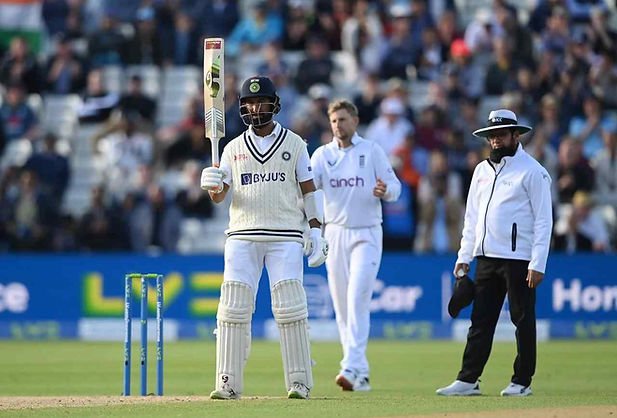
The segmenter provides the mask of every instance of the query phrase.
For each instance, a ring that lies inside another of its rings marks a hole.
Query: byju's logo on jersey
[[[258,183],[277,182],[284,182],[286,178],[286,173],[282,172],[272,172],[268,173],[241,173],[241,185],[249,185]]]

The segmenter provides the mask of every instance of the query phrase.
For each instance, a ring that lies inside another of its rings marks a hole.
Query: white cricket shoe
[[[354,383],[357,377],[355,373],[351,370],[345,369],[338,374],[335,379],[335,383],[339,386],[345,391],[354,391]]]
[[[437,389],[436,392],[438,395],[447,396],[476,396],[481,394],[479,386],[479,382],[472,383],[464,382],[456,379],[453,383],[448,386],[441,388]]]
[[[310,390],[307,386],[301,383],[294,382],[288,392],[288,398],[291,399],[307,399],[309,398]]]
[[[240,398],[240,395],[230,388],[225,388],[221,389],[217,389],[211,392],[210,397],[210,399],[217,400],[235,400]]]
[[[366,392],[371,391],[371,387],[370,385],[368,376],[361,376],[363,377],[358,377],[355,381],[353,385],[353,391]]]
[[[532,395],[532,392],[530,386],[526,387],[522,385],[514,383],[510,383],[505,389],[500,392],[501,396],[522,397]]]

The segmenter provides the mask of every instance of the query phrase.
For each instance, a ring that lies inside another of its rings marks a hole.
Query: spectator
[[[8,214],[6,226],[11,250],[18,251],[45,251],[51,249],[51,233],[57,214],[50,196],[41,189],[36,174],[28,170],[23,170],[19,175],[18,187],[14,194],[10,195],[5,202],[7,206]]]
[[[5,85],[14,84],[20,84],[24,86],[27,94],[36,93],[40,93],[40,70],[36,61],[35,57],[31,54],[30,49],[25,39],[21,37],[15,37],[11,39],[9,50],[0,63],[0,83]]]
[[[295,85],[298,92],[303,93],[308,92],[309,88],[314,85],[320,83],[330,86],[332,74],[335,68],[334,63],[331,57],[328,45],[322,37],[318,36],[313,36],[307,40],[306,58],[300,62],[295,78]]]
[[[313,24],[310,28],[313,36],[318,35],[324,40],[329,50],[336,51],[341,51],[341,35],[343,23],[349,16],[348,3],[344,0],[316,0],[315,17]]]
[[[605,0],[565,0],[567,8],[572,16],[572,22],[576,24],[589,22],[590,18],[595,13],[607,13],[608,9]]]
[[[196,119],[190,126],[186,126],[179,134],[176,140],[171,143],[164,151],[164,161],[166,169],[173,169],[178,168],[184,165],[187,160],[195,160],[199,161],[204,165],[209,164],[211,160],[211,150],[210,143],[204,139],[204,124],[200,121]]]
[[[538,135],[542,136],[545,141],[555,150],[559,147],[559,143],[564,132],[564,130],[561,125],[560,112],[560,106],[554,94],[545,94],[540,101],[540,108],[539,119],[532,134],[532,138]],[[549,172],[553,178],[556,178],[553,173]]]
[[[443,148],[445,145],[449,130],[449,128],[443,114],[437,106],[431,105],[422,110],[415,126],[415,134],[418,145],[429,151]]]
[[[89,72],[87,79],[87,84],[85,93],[82,99],[82,104],[78,111],[79,123],[97,123],[106,122],[109,118],[114,108],[117,106],[119,98],[117,94],[108,91],[105,87],[103,83],[102,73],[100,69],[94,69]]]
[[[354,57],[358,65],[363,71],[370,72],[375,72],[379,70],[379,60],[380,52],[383,41],[383,26],[375,9],[368,0],[358,0],[353,6],[353,13],[348,19],[344,21],[341,31],[341,41],[342,49]]]
[[[606,120],[604,113],[602,104],[598,98],[592,94],[587,94],[583,101],[583,115],[574,117],[570,120],[569,131],[569,135],[582,144],[583,154],[586,159],[590,160],[594,158],[597,153],[601,150],[602,146],[601,126]]]
[[[474,59],[471,51],[463,39],[456,39],[450,46],[450,57],[455,71],[457,71],[459,80],[465,96],[469,98],[477,98],[481,97],[484,91],[485,70],[480,62]]]
[[[47,60],[46,71],[46,91],[51,94],[76,94],[81,93],[85,85],[86,71],[85,63],[74,51],[72,45],[72,41],[65,36],[60,36],[57,41],[56,53]]]
[[[414,126],[404,116],[405,107],[399,99],[393,98],[385,98],[380,105],[380,116],[371,122],[367,129],[365,137],[378,143],[384,150],[389,158],[395,149],[399,148],[404,143],[406,136],[410,133],[414,133]]]
[[[180,230],[180,222],[183,215],[175,202],[166,198],[163,188],[159,185],[151,184],[143,195],[137,196],[134,209],[130,217],[129,229],[132,251],[143,252],[147,251],[168,252],[176,251]]]
[[[304,51],[306,48],[306,41],[309,36],[310,31],[310,27],[309,23],[314,19],[314,12],[308,7],[306,7],[305,3],[300,0],[298,1],[290,1],[288,4],[288,12],[286,20],[282,44],[284,51]]]
[[[465,97],[460,101],[460,111],[454,115],[452,129],[463,133],[463,141],[466,148],[470,150],[475,150],[485,147],[484,143],[480,141],[471,133],[482,126],[481,118],[479,114],[479,99],[475,98]]]
[[[521,64],[517,66],[515,85],[505,94],[513,94],[520,102],[519,107],[519,111],[514,110],[520,117],[519,112],[525,115],[528,120],[524,122],[532,124],[538,119],[538,103],[541,99],[540,91],[536,87],[536,81],[534,75],[534,69],[529,65]]]
[[[221,150],[225,144],[242,133],[246,128],[240,116],[238,81],[237,74],[231,71],[227,71],[225,75],[225,125],[226,129],[224,141],[220,144]],[[280,91],[277,86],[277,92],[283,103],[293,103],[295,98],[289,97],[288,93],[282,85]],[[278,114],[278,120],[281,121],[281,114],[286,112],[282,112]],[[279,83],[281,81],[279,77],[278,79]],[[276,75],[273,79],[277,79]],[[282,101],[284,97],[286,101]]]
[[[433,28],[435,25],[433,19],[427,6],[427,0],[411,0],[410,3],[411,31],[411,36],[414,44],[418,45],[422,43],[423,34],[427,28]]]
[[[464,210],[461,177],[455,172],[449,170],[446,155],[440,151],[433,151],[430,155],[429,170],[426,176],[421,178],[418,190],[418,204],[419,210],[418,233],[416,245],[416,250],[422,252],[436,252],[440,253],[457,251],[460,239],[462,214]]]
[[[417,62],[420,51],[418,47],[419,43],[414,43],[412,39],[411,28],[411,7],[402,3],[395,3],[390,7],[391,23],[391,33],[385,43],[380,68],[380,78],[385,79],[396,77],[404,80],[408,79],[408,75],[413,72],[413,65]]]
[[[436,26],[437,34],[439,38],[441,45],[445,49],[444,54],[447,53],[447,48],[450,48],[453,43],[457,40],[462,40],[463,35],[459,30],[457,26],[457,16],[455,10],[449,9],[444,11],[439,15],[433,15],[438,16]]]
[[[552,9],[552,13],[547,22],[547,24],[541,35],[541,52],[552,52],[561,62],[570,38],[570,30],[568,12],[563,8],[557,7]]]
[[[39,127],[37,118],[32,108],[26,102],[26,93],[25,86],[19,83],[8,84],[5,100],[0,107],[0,116],[1,124],[3,125],[7,143],[20,139],[26,139],[33,141],[37,139],[39,134]]]
[[[564,137],[561,142],[558,151],[557,184],[560,203],[570,203],[575,193],[579,191],[591,192],[594,185],[594,172],[582,154],[582,148],[580,143],[569,137]]]
[[[302,137],[307,143],[309,154],[310,156],[322,143],[322,138],[325,133],[330,133],[330,126],[327,111],[332,92],[330,87],[324,84],[315,84],[310,88],[308,93],[310,101],[305,109],[298,109],[296,116],[295,114],[292,130]]]
[[[281,74],[289,75],[290,71],[288,63],[283,59],[281,47],[278,43],[270,42],[263,46],[261,53],[264,61],[257,67],[257,73],[269,77],[273,75]],[[237,97],[237,91],[235,95]]]
[[[300,96],[291,82],[290,77],[287,73],[281,72],[271,74],[270,78],[275,85],[278,95],[283,106],[277,115],[277,121],[284,126],[290,126],[299,106]],[[230,121],[234,121],[233,126],[235,127],[233,131],[237,137],[245,127],[239,115],[238,93],[236,89],[233,96],[234,106],[228,111],[229,117],[226,113],[226,123],[228,131],[230,126]],[[229,135],[229,139],[236,137]]]
[[[617,111],[617,76],[616,53],[603,52],[598,58],[590,70],[589,76],[589,80],[593,94],[603,103],[606,110]]]
[[[610,205],[617,211],[617,120],[613,118],[607,121],[603,126],[602,132],[604,143],[604,147],[596,156],[592,162],[592,165],[595,171],[594,201],[600,205]]]
[[[155,19],[155,11],[153,7],[142,7],[137,11],[135,20],[133,24],[134,30],[134,35],[125,41],[125,52],[123,58],[123,62],[130,65],[152,65],[161,66],[163,62],[162,40],[157,30],[157,23]]]
[[[617,32],[610,27],[609,22],[610,12],[597,7],[592,9],[590,15],[591,20],[587,32],[589,36],[593,51],[597,54],[607,53],[614,57],[617,53]]]
[[[59,209],[70,178],[70,168],[68,158],[58,153],[56,149],[57,139],[56,135],[52,133],[47,133],[44,137],[42,143],[43,149],[39,152],[35,152],[27,161],[24,168],[35,173],[39,181],[42,191],[48,195],[55,203],[57,209]]]
[[[281,17],[276,11],[270,11],[267,2],[263,0],[259,0],[253,7],[249,15],[241,20],[235,27],[227,40],[226,47],[226,53],[233,57],[237,57],[243,52],[250,52],[255,51],[268,42],[278,41],[282,40],[283,30],[283,22]]]
[[[569,253],[578,252],[607,252],[610,248],[609,235],[607,227],[600,213],[595,208],[591,197],[587,192],[577,191],[574,195],[571,204],[560,206],[554,233],[554,249],[560,251],[565,251]]]
[[[202,219],[207,219],[213,217],[213,205],[211,200],[208,195],[201,190],[200,185],[200,180],[201,170],[203,166],[202,162],[194,160],[188,160],[184,165],[182,182],[177,197],[177,201],[184,217]]]
[[[163,54],[163,61],[165,65],[171,64],[180,66],[185,65],[196,65],[198,60],[198,40],[194,30],[194,22],[189,14],[179,11],[175,17],[175,23],[173,39],[173,55],[167,56]],[[173,61],[171,58],[173,56]]]
[[[47,0],[42,3],[41,15],[47,30],[47,34],[50,38],[66,32],[66,21],[69,14],[70,8],[67,0]]]
[[[210,1],[202,1],[194,2],[194,7],[190,12],[190,16],[193,16],[197,25],[197,32],[202,34],[205,37],[212,37],[214,36],[227,38],[239,21],[239,2],[232,0],[212,0]]]
[[[136,73],[129,78],[127,92],[119,99],[118,107],[122,114],[133,114],[138,115],[144,121],[153,126],[155,121],[157,106],[156,102],[150,97],[145,94],[143,90],[143,82],[141,76]]]
[[[395,78],[392,78],[387,81],[384,87],[385,87],[384,98],[394,98],[398,100],[403,104],[404,108],[404,114],[405,118],[409,120],[412,124],[415,123],[415,114],[413,109],[410,105],[410,98],[413,97],[407,82],[403,80]]]
[[[126,193],[132,176],[138,166],[151,164],[154,156],[153,140],[150,135],[142,131],[137,119],[133,114],[123,116],[114,128],[106,135],[100,139],[97,145],[97,150],[106,178],[106,187],[112,195],[120,200]]]
[[[109,65],[123,65],[123,59],[122,55],[125,49],[125,39],[118,27],[116,19],[109,15],[106,15],[101,18],[98,28],[88,37],[88,47],[90,63],[94,68]]]
[[[551,177],[557,179],[558,177],[558,156],[556,150],[551,145],[545,129],[544,130],[535,128],[532,132],[534,133],[529,142],[525,147],[525,151],[540,163],[544,167]],[[553,206],[557,207],[559,202],[558,187],[558,182],[551,182],[551,189]]]
[[[441,77],[440,68],[446,58],[446,51],[444,51],[444,46],[441,44],[436,31],[434,27],[426,27],[421,36],[420,50],[415,65],[418,79],[425,80],[437,80]]]
[[[122,219],[122,215],[115,206],[108,205],[106,193],[104,187],[99,185],[94,187],[91,191],[91,202],[89,207],[79,221],[78,232],[78,241],[81,249],[94,252],[128,249],[128,243],[127,228]]]
[[[515,85],[515,68],[512,59],[512,52],[509,45],[503,37],[496,37],[493,44],[494,54],[494,58],[490,63],[486,71],[485,88],[485,93],[489,95],[501,95],[507,90]]]
[[[203,90],[203,84],[199,82],[199,91],[187,99],[185,114],[179,122],[173,125],[161,127],[157,132],[157,138],[163,147],[165,147],[174,142],[183,134],[189,132],[196,125],[204,126],[204,113]],[[226,84],[226,88],[228,88],[227,83]]]
[[[467,26],[465,30],[464,37],[465,43],[473,55],[479,55],[482,59],[493,51],[494,36],[499,33],[499,29],[494,23],[490,10],[485,8],[478,8],[474,16],[474,18]]]
[[[541,0],[536,3],[534,8],[531,13],[528,23],[529,28],[537,35],[541,33],[544,29],[546,27],[546,23],[552,14],[554,8],[558,7],[565,8],[565,0]]]
[[[365,76],[363,81],[360,85],[359,91],[354,95],[353,102],[358,110],[358,114],[360,126],[365,126],[378,117],[379,104],[380,104],[383,98],[380,89],[378,74],[370,73]]]
[[[500,25],[503,32],[503,36],[509,44],[509,48],[512,52],[512,59],[515,66],[532,63],[534,61],[533,50],[533,40],[530,31],[520,23],[516,15],[517,9],[503,5],[498,4],[494,7],[496,22]]]

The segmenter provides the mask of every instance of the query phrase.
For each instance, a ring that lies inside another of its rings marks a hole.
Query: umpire
[[[546,170],[522,148],[518,138],[533,128],[518,124],[516,113],[505,109],[490,111],[487,126],[472,132],[475,136],[486,139],[490,145],[490,157],[476,166],[468,195],[461,244],[454,270],[455,276],[460,277],[468,273],[471,260],[477,258],[474,301],[461,370],[453,384],[435,391],[438,395],[451,396],[480,395],[479,380],[490,354],[495,330],[506,293],[508,297],[511,321],[516,327],[517,355],[513,364],[514,372],[510,384],[501,392],[501,396],[529,396],[532,392],[530,387],[536,364],[536,317],[535,310],[536,288],[542,281],[548,256],[552,226],[551,179]]]

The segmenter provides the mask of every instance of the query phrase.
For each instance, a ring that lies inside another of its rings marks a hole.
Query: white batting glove
[[[308,258],[308,267],[317,267],[323,264],[327,258],[328,252],[328,244],[326,240],[321,236],[321,232],[320,228],[311,228],[310,231],[309,239],[305,242],[304,251]]]
[[[208,167],[202,170],[200,186],[202,190],[212,191],[216,193],[220,193],[223,189],[223,184],[224,172],[220,168],[216,167]]]

